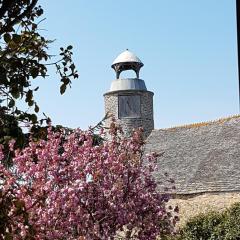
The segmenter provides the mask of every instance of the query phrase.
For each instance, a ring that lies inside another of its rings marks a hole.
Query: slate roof
[[[158,130],[153,130],[147,140],[145,153],[156,152],[160,153],[164,152],[163,156],[158,158],[159,169],[156,178],[161,181],[163,173],[167,172],[175,180],[176,194],[193,194],[207,192],[217,192],[240,191],[240,116],[234,116],[232,117],[218,120],[214,122],[194,124],[185,126]]]

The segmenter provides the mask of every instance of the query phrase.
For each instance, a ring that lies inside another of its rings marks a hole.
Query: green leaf
[[[11,91],[12,96],[16,99],[20,97],[20,94],[18,90],[17,89],[13,89],[15,90]]]
[[[34,78],[36,78],[39,74],[39,69],[37,68],[32,68],[30,74],[31,72],[31,76]]]
[[[5,33],[4,36],[4,40],[7,44],[10,40],[11,42],[11,35],[9,33]]]
[[[26,97],[25,101],[27,102],[31,101],[33,97],[33,93],[32,90],[30,90],[26,93]]]
[[[28,118],[28,114],[22,113],[24,114],[20,114],[18,118],[20,121],[25,119]]]
[[[64,77],[63,79],[62,77],[62,82],[66,85],[70,83],[70,79],[68,77]]]
[[[30,83],[26,81],[24,82],[23,83],[23,87],[29,87],[30,85]]]
[[[22,113],[21,112],[20,110],[16,108],[15,113],[16,114],[18,115]]]
[[[67,50],[72,50],[73,48],[72,44],[71,46],[70,44],[67,48]]]
[[[16,43],[17,43],[17,44],[21,42],[21,36],[17,34],[13,34],[12,36],[12,40]]]
[[[29,119],[31,121],[34,123],[37,123],[37,116],[34,114],[30,114]]]
[[[1,67],[0,68],[0,84],[7,84],[8,83],[7,76],[5,68]]]
[[[43,13],[43,9],[40,8],[40,10],[39,8],[36,12],[38,16],[41,16]]]
[[[66,84],[62,84],[60,88],[60,91],[61,95],[64,94],[65,90],[66,92],[66,87],[67,85]]]
[[[69,68],[73,71],[72,72],[74,71],[75,67],[74,63],[73,65],[72,63]]]
[[[8,107],[11,108],[15,106],[15,102],[12,98],[9,102]]]
[[[32,100],[28,101],[28,106],[31,106],[29,107],[33,106],[34,102],[35,101]]]
[[[35,108],[34,109],[37,114],[39,111],[39,107],[35,102]]]
[[[37,24],[33,23],[32,24],[32,30],[36,30],[37,28]]]

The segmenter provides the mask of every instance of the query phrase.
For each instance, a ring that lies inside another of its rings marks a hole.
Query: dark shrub
[[[178,236],[174,237],[170,237],[167,239],[176,240],[240,240],[240,203],[236,203],[230,208],[220,213],[218,212],[210,212],[205,214],[201,214],[189,220],[184,227],[180,229]]]

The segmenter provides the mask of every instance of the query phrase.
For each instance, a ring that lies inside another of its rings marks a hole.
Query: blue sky
[[[40,26],[45,29],[43,33],[51,39],[57,39],[50,47],[50,53],[56,54],[60,46],[66,46],[71,43],[74,47],[74,59],[80,74],[80,78],[73,82],[72,86],[63,97],[59,92],[59,80],[53,68],[50,73],[50,77],[44,80],[36,80],[40,87],[36,97],[42,110],[51,116],[54,124],[61,124],[65,126],[85,128],[98,122],[104,115],[104,106],[103,95],[110,87],[111,82],[116,77],[110,66],[115,57],[127,48],[134,52],[145,64],[139,76],[146,81],[147,89],[154,92],[154,110],[155,128],[162,128],[196,122],[206,121],[238,113],[237,47],[236,41],[235,0],[151,0],[147,1],[133,0],[123,0],[119,1],[107,0],[98,1],[82,0],[75,1],[71,0],[40,0],[40,4],[44,7],[46,20]]]

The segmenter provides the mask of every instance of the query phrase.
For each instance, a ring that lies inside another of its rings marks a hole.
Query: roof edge
[[[176,197],[177,198],[182,198],[180,197],[184,198],[186,197],[191,198],[205,194],[217,194],[234,193],[239,193],[239,190],[235,189],[236,190],[213,190],[197,191],[187,191],[189,192],[184,191],[180,192],[182,191],[176,192],[169,192],[168,194]]]
[[[195,128],[197,128],[214,124],[218,124],[227,122],[233,119],[235,119],[240,118],[240,115],[238,114],[234,115],[230,115],[229,117],[225,117],[214,120],[212,120],[204,122],[199,122],[187,124],[176,126],[171,127],[167,128],[154,129],[153,131],[166,130],[184,129]]]

